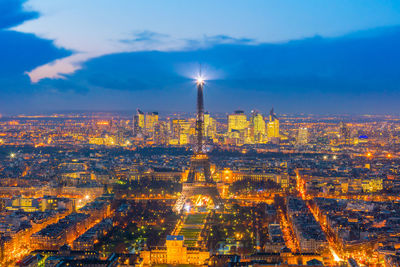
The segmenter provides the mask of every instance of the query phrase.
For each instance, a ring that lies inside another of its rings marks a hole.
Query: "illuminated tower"
[[[133,123],[134,135],[138,136],[139,135],[143,134],[143,130],[145,125],[145,117],[143,112],[139,109],[137,109],[137,112],[135,116],[134,114]]]
[[[350,142],[350,130],[347,125],[343,122],[340,122],[339,124],[339,128],[340,140],[347,144]]]
[[[154,132],[156,124],[158,124],[159,117],[158,112],[148,112],[145,117],[145,124],[146,134],[148,135],[152,135]]]
[[[236,110],[233,114],[229,114],[228,117],[228,137],[235,140],[236,145],[242,145],[248,141],[249,140],[247,140],[250,135],[248,130],[249,122],[247,121],[247,117],[244,111],[238,110]]]
[[[267,134],[269,139],[278,139],[280,138],[279,127],[279,120],[274,112],[273,107],[270,112],[268,126]]]
[[[211,117],[209,113],[207,112],[205,112],[204,115],[204,132],[205,130],[204,136],[208,137],[209,138],[214,138],[215,136],[216,130],[216,126],[215,119]]]
[[[194,149],[194,153],[197,154],[201,154],[205,153],[204,145],[203,141],[204,131],[204,100],[203,93],[204,81],[199,79],[197,82],[197,108],[196,125],[195,130],[196,128],[196,143]]]
[[[261,143],[264,139],[264,138],[266,131],[265,123],[264,118],[260,113],[256,111],[252,111],[251,115],[251,119],[250,121],[252,138],[255,143]]]
[[[237,110],[232,114],[228,115],[228,132],[230,132],[235,131],[233,130],[240,131],[244,130],[248,127],[248,123],[246,114],[241,110]]]
[[[297,144],[300,145],[304,145],[308,143],[308,129],[306,128],[299,128],[298,133],[297,140]]]
[[[212,200],[215,209],[219,209],[223,208],[223,203],[218,191],[216,185],[211,176],[210,163],[208,155],[206,153],[204,145],[204,105],[203,94],[204,80],[199,78],[197,81],[197,105],[196,128],[196,138],[194,146],[194,153],[191,158],[189,171],[187,181],[183,183],[181,195],[175,204],[174,211],[181,212],[183,208],[190,200],[192,198],[196,196],[207,196]]]

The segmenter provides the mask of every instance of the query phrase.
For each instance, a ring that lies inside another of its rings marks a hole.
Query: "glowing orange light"
[[[372,157],[372,153],[368,152],[367,155],[367,157]]]
[[[334,259],[335,263],[336,262],[342,261],[342,259],[337,255],[333,249],[334,248],[330,248],[330,250]]]
[[[390,154],[391,153],[387,154],[387,158],[391,158],[393,156]]]
[[[196,82],[199,86],[199,84],[204,84],[205,82],[204,78],[200,76],[196,78]]]

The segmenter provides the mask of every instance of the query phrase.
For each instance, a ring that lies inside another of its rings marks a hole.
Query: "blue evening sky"
[[[194,101],[193,85],[190,78],[196,75],[198,65],[202,64],[209,79],[205,105],[212,111],[230,111],[237,108],[248,110],[255,108],[265,112],[273,105],[278,112],[343,113],[400,113],[398,105],[400,84],[399,52],[400,34],[400,1],[369,0],[333,1],[201,0],[145,0],[0,0],[0,88],[5,96],[0,99],[0,114],[56,110],[133,110],[137,107],[150,110],[192,110]]]

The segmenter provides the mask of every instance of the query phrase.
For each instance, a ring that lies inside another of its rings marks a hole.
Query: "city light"
[[[196,78],[196,82],[199,86],[199,84],[204,84],[205,83],[205,79],[201,76],[200,76]]]
[[[190,212],[191,207],[190,204],[186,203],[184,207],[184,208],[186,212]]]
[[[336,254],[336,253],[333,248],[330,247],[330,250],[332,254],[333,258],[335,262],[339,262],[343,260]]]
[[[6,56],[0,63],[1,114],[0,123],[0,266],[259,266],[400,266],[400,115],[395,92],[398,85],[398,51],[392,43],[397,43],[400,2],[376,1],[319,5],[318,16],[309,16],[314,3],[273,5],[267,1],[254,1],[249,9],[247,0],[228,5],[199,2],[174,4],[169,1],[96,1],[94,7],[79,1],[48,1],[8,0],[11,4],[1,4],[0,31],[7,38],[0,49]],[[316,34],[331,37],[313,38]]]

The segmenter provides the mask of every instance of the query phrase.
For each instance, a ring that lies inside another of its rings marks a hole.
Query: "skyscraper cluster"
[[[281,137],[279,126],[279,120],[272,108],[268,119],[258,111],[252,110],[249,116],[242,110],[237,110],[227,116],[227,129],[223,127],[220,123],[207,112],[204,113],[204,121],[203,134],[206,143],[222,143],[240,145],[248,144],[279,143]],[[195,126],[196,122],[195,118],[167,118],[161,121],[157,112],[149,112],[145,113],[139,109],[133,118],[133,132],[136,139],[156,144],[185,145],[193,143],[194,141],[196,130]]]
[[[270,142],[279,142],[280,138],[279,124],[279,120],[275,113],[274,113],[272,108],[269,118],[268,123],[260,112],[252,110],[248,121],[247,116],[244,111],[238,110],[232,114],[228,115],[228,128],[227,137],[235,144],[258,144]]]

